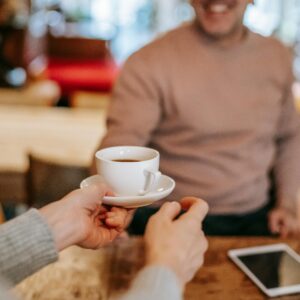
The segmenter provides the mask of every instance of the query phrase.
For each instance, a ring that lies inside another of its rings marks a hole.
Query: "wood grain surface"
[[[66,164],[87,166],[91,162],[94,152],[99,144],[106,130],[105,124],[106,116],[104,111],[93,109],[71,108],[16,106],[6,106],[2,105],[0,108],[0,146],[1,150],[0,163],[0,171],[8,171],[25,172],[28,166],[28,159],[27,154],[30,152],[53,161]]]
[[[61,254],[59,262],[50,265],[21,283],[17,288],[18,293],[26,300],[59,300],[63,299],[92,300],[103,300],[115,298],[129,288],[133,279],[144,264],[145,254],[142,238],[130,238],[119,241],[113,245],[99,251],[85,250],[75,247],[66,250]],[[247,237],[232,238],[210,237],[209,242],[209,249],[206,254],[204,266],[198,271],[194,279],[187,285],[184,296],[186,300],[260,300],[268,299],[227,257],[228,250],[238,248],[271,244],[285,242],[300,254],[300,243],[295,240],[284,240],[272,238],[255,237],[251,238]],[[277,300],[300,300],[300,294],[277,298]]]
[[[228,250],[238,248],[286,242],[288,244],[300,254],[300,243],[294,240],[282,240],[273,238],[255,237],[224,238],[220,237],[211,237],[209,240],[209,248],[206,254],[204,266],[198,271],[194,279],[187,286],[185,292],[184,299],[191,300],[262,300],[267,298],[229,259],[227,255]],[[144,249],[141,239],[130,239],[116,246],[111,255],[110,264],[111,264],[107,290],[108,295],[113,297],[125,291],[129,286],[131,281],[142,266],[144,262]],[[300,299],[300,294],[296,295],[276,298],[278,300],[291,300]]]

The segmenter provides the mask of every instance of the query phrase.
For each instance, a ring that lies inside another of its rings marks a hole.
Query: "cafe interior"
[[[80,182],[89,175],[92,158],[106,131],[106,118],[113,88],[123,64],[130,55],[166,32],[194,18],[194,13],[189,0],[5,0],[0,3],[0,224],[4,223],[24,213],[31,207],[39,208],[62,197],[79,186]],[[143,246],[140,238],[131,238],[105,249],[97,251],[70,248],[61,253],[59,261],[43,269],[17,286],[16,291],[24,299],[105,299],[128,288],[130,282],[143,264]],[[249,279],[228,260],[227,255],[228,249],[275,243],[272,238],[220,238],[214,237],[209,240],[210,247],[206,256],[204,267],[187,287],[184,299],[266,299]],[[256,33],[277,38],[288,47],[293,57],[293,69],[294,75],[293,94],[296,107],[300,114],[300,0],[256,0],[254,4],[248,6],[243,23]],[[289,245],[300,252],[300,241],[289,240]]]

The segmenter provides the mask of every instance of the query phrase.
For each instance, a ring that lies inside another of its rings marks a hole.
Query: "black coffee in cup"
[[[128,159],[115,159],[111,161],[118,162],[139,162],[142,160]]]

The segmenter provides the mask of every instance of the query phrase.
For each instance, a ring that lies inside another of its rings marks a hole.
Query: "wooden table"
[[[0,87],[0,105],[12,105],[16,106],[18,105],[25,106],[23,105],[30,106],[54,106],[58,101],[60,97],[60,91],[59,87],[56,82],[50,80],[46,80],[42,79],[44,80],[39,80],[31,82],[22,88],[18,89],[10,88],[6,88]]]
[[[131,281],[144,263],[144,250],[142,240],[138,238],[131,238],[99,251],[84,250],[74,247],[64,251],[59,262],[46,268],[19,285],[17,289],[24,299],[29,300],[83,299],[88,300],[93,299],[102,300],[117,296],[127,290]],[[300,242],[293,240],[284,240],[258,237],[252,238],[226,238],[214,237],[209,239],[209,249],[205,258],[205,264],[198,272],[192,282],[187,285],[184,298],[188,300],[260,300],[267,299],[259,290],[227,257],[228,249],[285,242],[300,254]],[[291,300],[300,299],[300,295],[295,295],[277,298],[281,300]],[[49,289],[56,291],[49,296]],[[59,281],[58,278],[65,278]]]
[[[12,190],[13,186],[5,193],[10,182],[16,177],[18,186],[21,189],[23,176],[27,169],[28,165],[28,158],[27,156],[29,152],[36,154],[40,157],[59,163],[82,166],[87,166],[90,164],[93,154],[105,132],[105,111],[93,109],[41,107],[17,106],[6,106],[0,105],[0,174],[8,174],[0,180],[1,199],[11,195],[5,195],[9,192],[15,193],[15,198],[22,198],[22,194],[16,192],[16,188]]]

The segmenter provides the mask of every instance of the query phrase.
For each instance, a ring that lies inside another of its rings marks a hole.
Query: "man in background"
[[[108,131],[100,148],[119,145],[136,145],[153,147],[161,153],[161,171],[175,179],[177,186],[170,200],[179,199],[184,195],[192,194],[208,200],[210,213],[204,223],[204,230],[207,234],[228,235],[267,235],[271,233],[285,236],[299,233],[299,222],[297,218],[297,193],[300,186],[300,127],[291,92],[292,74],[290,56],[286,48],[278,41],[272,38],[266,38],[252,32],[243,26],[243,17],[250,0],[191,0],[196,14],[195,20],[168,33],[132,55],[125,64],[115,87],[108,119]],[[130,230],[137,234],[142,234],[147,220],[158,208],[146,208],[138,209]],[[270,190],[275,187],[274,196],[270,197]]]

